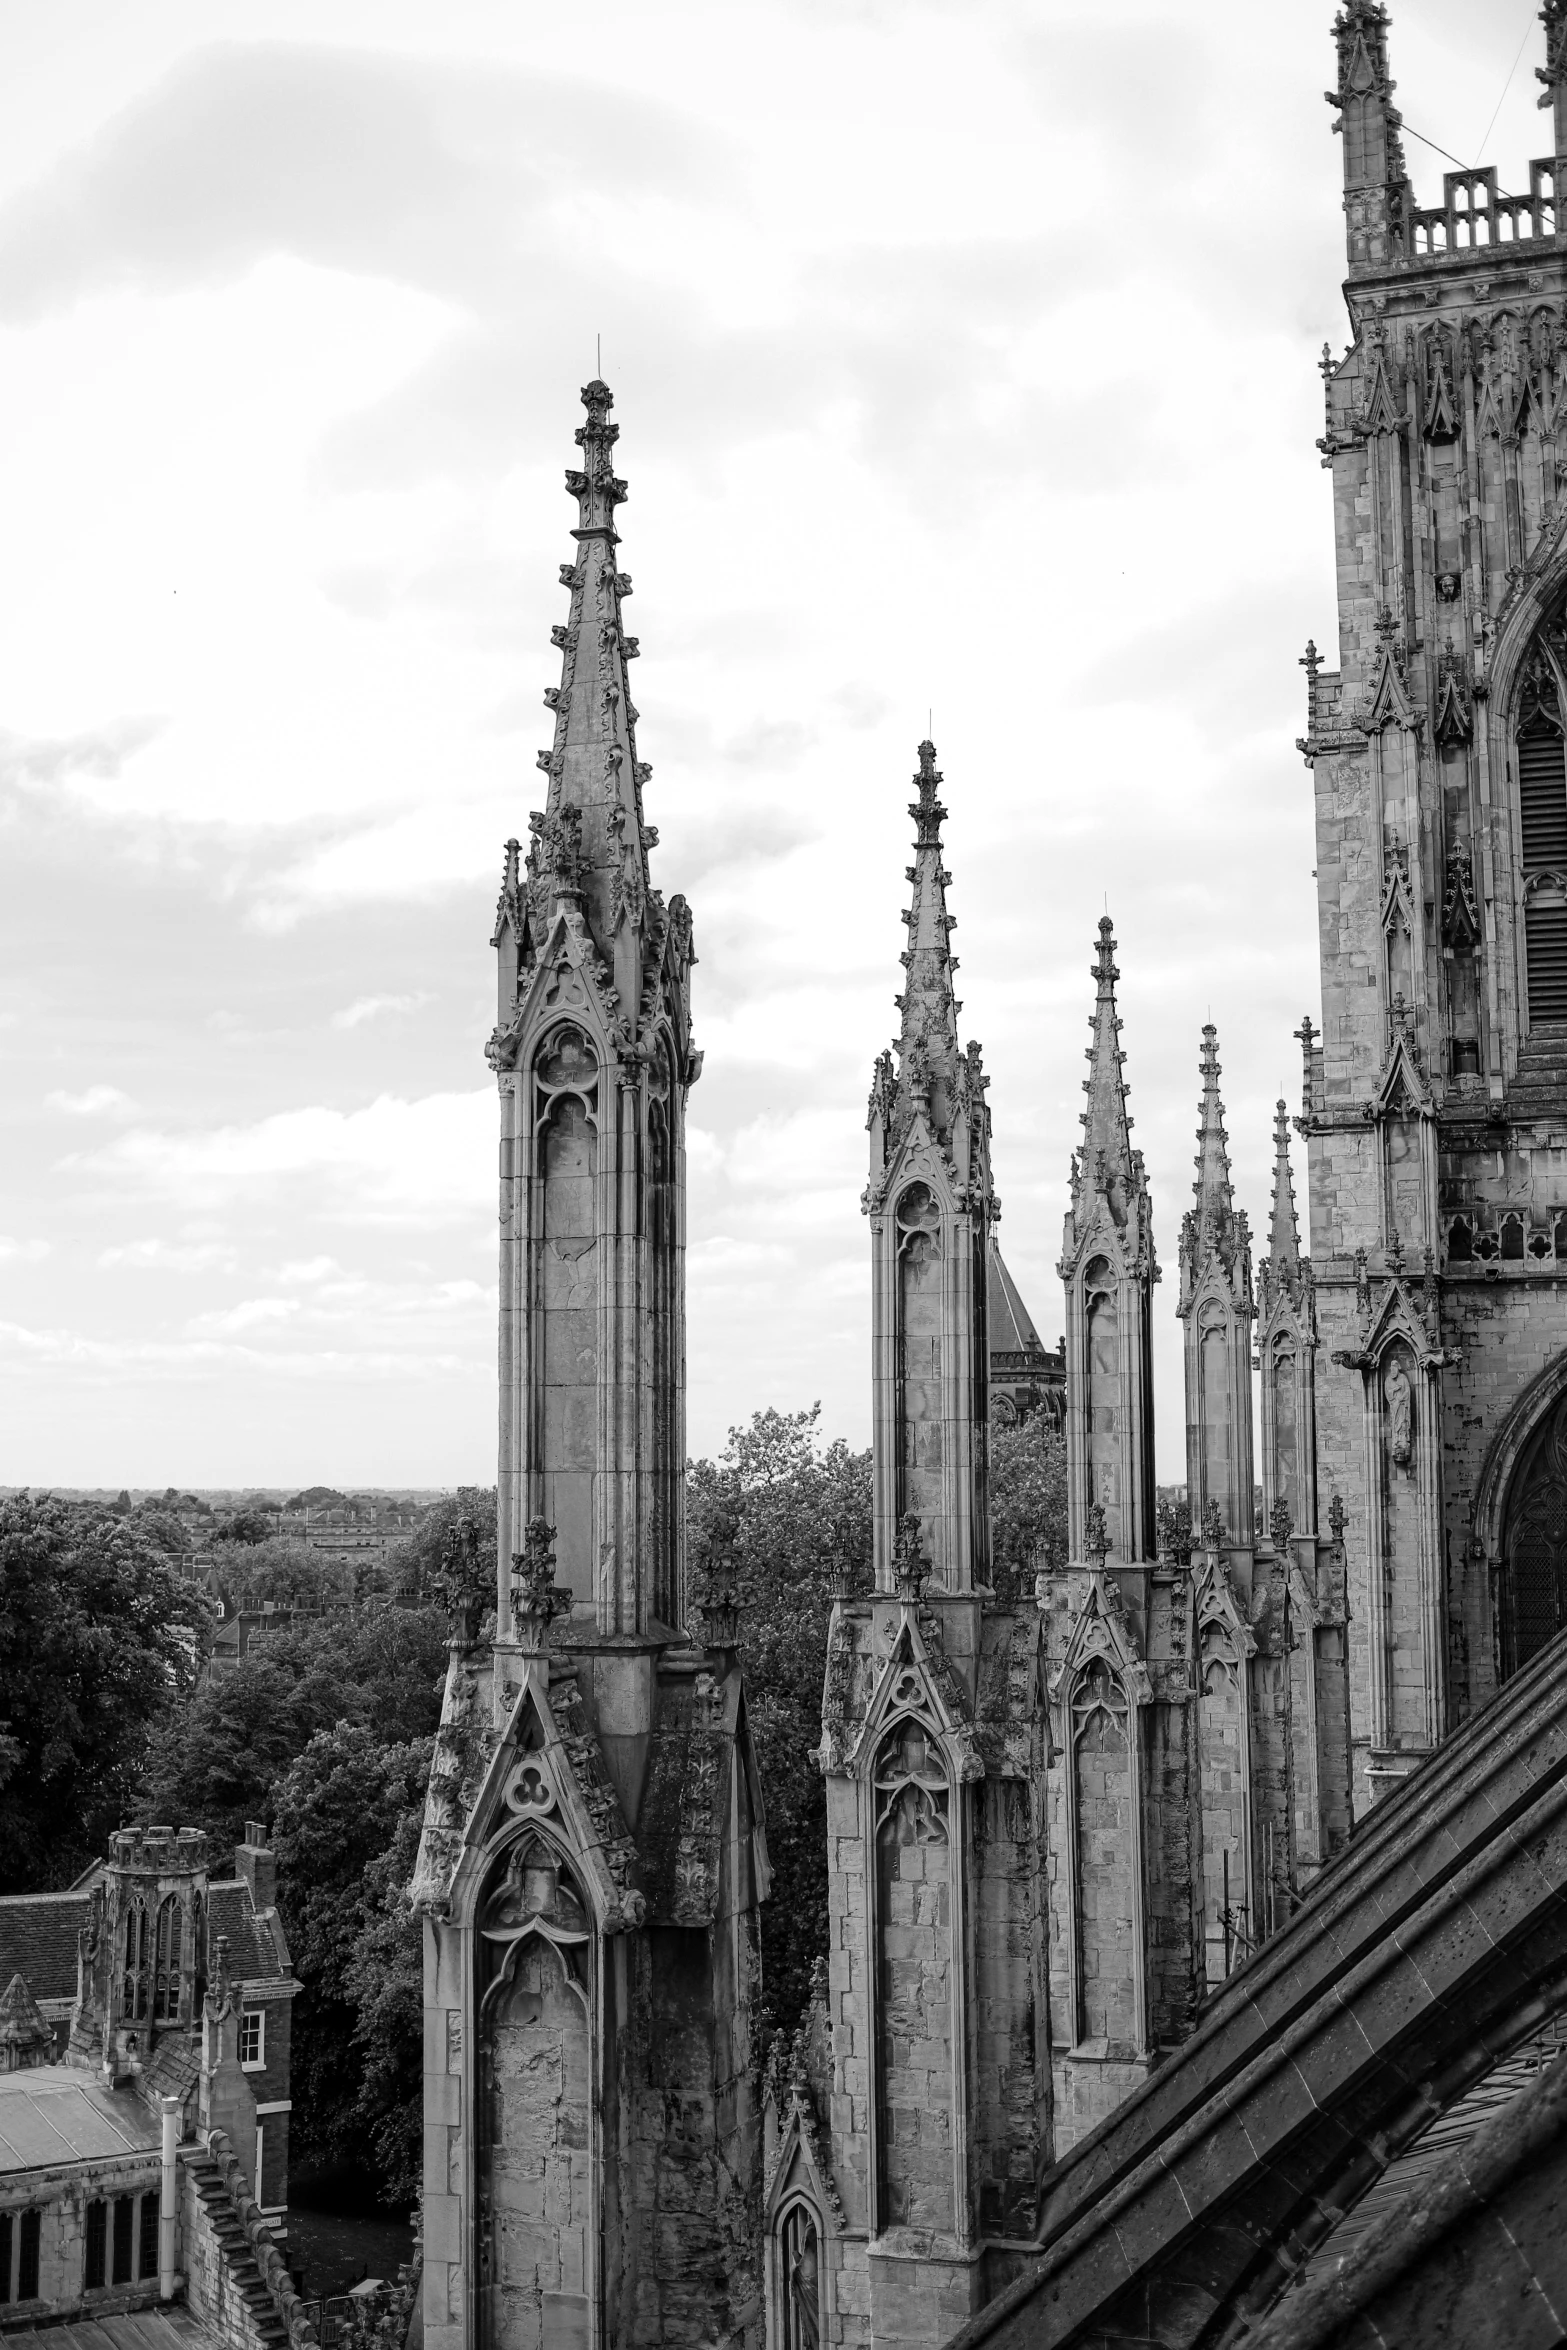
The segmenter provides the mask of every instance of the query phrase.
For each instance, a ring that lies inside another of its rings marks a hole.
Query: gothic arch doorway
[[[1505,1512],[1500,1617],[1500,1672],[1504,1679],[1521,1668],[1567,1624],[1567,1395],[1558,1396],[1524,1445],[1510,1481]]]

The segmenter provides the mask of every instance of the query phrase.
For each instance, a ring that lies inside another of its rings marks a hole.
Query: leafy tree
[[[364,2061],[355,2118],[366,2131],[383,2179],[383,2198],[397,2204],[411,2203],[421,2190],[423,2077],[423,1926],[410,1910],[406,1891],[415,1865],[422,1814],[423,1785],[433,1741],[420,1747],[424,1760],[413,1797],[400,1814],[388,1848],[364,1872],[366,1919],[356,1938],[345,1981],[356,2009],[354,2039]]]
[[[1040,1413],[1012,1427],[991,1427],[989,1484],[992,1525],[992,1582],[999,1599],[1009,1605],[1032,1597],[1034,1576],[1041,1567],[1065,1565],[1069,1553],[1066,1449],[1064,1436]]]
[[[171,1510],[156,1503],[143,1502],[137,1505],[132,1514],[132,1522],[154,1548],[166,1554],[184,1554],[192,1548],[188,1532],[177,1515]]]
[[[354,1575],[351,1563],[334,1554],[319,1552],[303,1541],[275,1535],[253,1545],[231,1545],[219,1571],[225,1601],[235,1609],[255,1609],[269,1600],[279,1605],[317,1608],[345,1604],[353,1595]]]
[[[133,1519],[114,1516],[100,1506],[21,1498],[0,1502],[0,1893],[61,1886],[101,1853],[108,1834],[133,1814],[133,1799],[151,1736],[196,1679],[202,1642],[211,1622],[211,1604],[195,1586],[181,1582]]]
[[[305,1991],[295,2009],[292,2049],[297,2152],[306,2159],[360,2158],[367,2136],[382,2171],[387,2199],[405,2204],[417,2190],[420,2125],[422,1994],[420,1933],[402,1894],[412,1870],[432,1738],[385,1742],[369,1724],[341,1722],[312,1736],[276,1788],[274,1842],[279,1864],[279,1898],[294,1964]]]
[[[774,1870],[772,1895],[762,1912],[764,1998],[773,2023],[790,2025],[808,1998],[812,1964],[828,1946],[825,1786],[817,1763],[833,1574],[843,1569],[868,1584],[872,1517],[871,1455],[820,1441],[819,1404],[801,1412],[760,1411],[746,1428],[732,1428],[720,1459],[689,1464],[687,1490],[694,1598],[700,1599],[718,1558],[730,1559],[741,1607],[740,1640],[750,1724],[765,1793],[768,1847]]]
[[[256,1508],[238,1510],[214,1528],[212,1539],[221,1544],[256,1545],[268,1541],[275,1531],[274,1522],[266,1512]]]
[[[220,1845],[239,1841],[246,1819],[269,1817],[276,1785],[316,1734],[337,1724],[374,1725],[382,1741],[397,1742],[432,1735],[437,1726],[445,1662],[445,1621],[439,1610],[377,1607],[294,1624],[258,1642],[234,1664],[211,1671],[182,1712],[161,1729],[152,1744],[141,1807],[143,1816],[206,1829]]]

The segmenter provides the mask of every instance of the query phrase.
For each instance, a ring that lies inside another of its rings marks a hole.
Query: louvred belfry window
[[[1528,1014],[1531,1029],[1543,1023],[1567,1022],[1567,756],[1559,696],[1547,661],[1537,652],[1524,686],[1516,738],[1519,782]]]

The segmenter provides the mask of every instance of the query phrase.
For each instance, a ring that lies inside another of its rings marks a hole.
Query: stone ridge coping
[[[1401,1924],[1468,1873],[1498,1860],[1509,1826],[1567,1775],[1567,1635],[1561,1635],[1480,1712],[1376,1806],[1339,1857],[1322,1871],[1290,1924],[1235,1975],[1182,2048],[1046,2175],[1042,2225],[1029,2251],[1044,2257],[953,2337],[949,2350],[966,2350],[987,2340],[1050,2281],[1053,2254],[1081,2253],[1080,2232],[1110,2225],[1110,2202],[1120,2203],[1183,2140],[1204,2134],[1204,2112],[1216,2097],[1230,2101],[1243,2075],[1328,2002],[1340,2003],[1349,1978],[1393,1943]],[[1512,1776],[1511,1801],[1495,1802],[1488,1783]],[[1410,1835],[1410,1811],[1426,1819],[1423,1832]],[[1539,1746],[1554,1729],[1557,1749],[1543,1757]],[[1430,1878],[1415,1873],[1416,1856],[1424,1853]],[[1232,2052],[1223,2045],[1240,2027],[1240,2043]]]
[[[1558,2058],[1440,2164],[1434,2175],[1404,2197],[1345,2259],[1340,2269],[1289,2296],[1247,2336],[1251,2350],[1322,2350],[1343,2339],[1356,2320],[1370,2328],[1365,2313],[1376,2298],[1406,2275],[1425,2266],[1469,2219],[1484,2212],[1519,2172],[1530,2173],[1567,2135],[1567,2063]]]
[[[182,2156],[191,2163],[204,2159],[215,2168],[234,2214],[254,2250],[256,2260],[279,2317],[287,2330],[292,2350],[319,2350],[319,2341],[274,2238],[266,2216],[245,2183],[245,2172],[225,2132],[216,2126],[206,2133],[205,2145],[181,2148]]]

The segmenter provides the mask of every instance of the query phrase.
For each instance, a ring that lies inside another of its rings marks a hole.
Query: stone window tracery
[[[122,2014],[127,2023],[146,2020],[149,2007],[149,1935],[147,1914],[143,1904],[138,1898],[130,1904],[125,1917],[123,1935],[123,1962]]]
[[[183,1915],[179,1896],[170,1894],[159,1905],[156,1924],[154,2012],[157,2021],[176,2021],[180,2013],[181,1974],[183,1950]]]
[[[778,2231],[781,2322],[777,2350],[818,2350],[822,2337],[821,2233],[816,2212],[802,2199],[786,2205]]]

